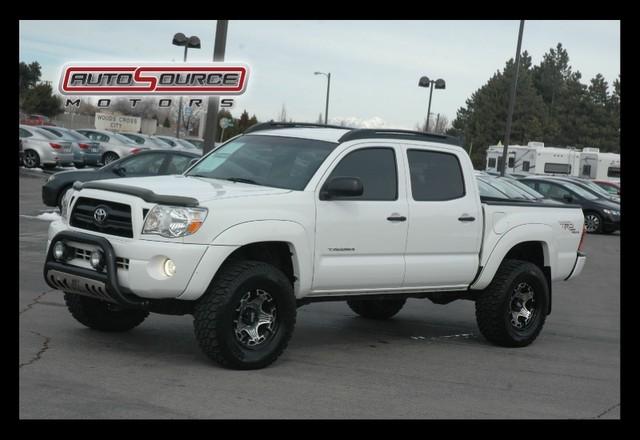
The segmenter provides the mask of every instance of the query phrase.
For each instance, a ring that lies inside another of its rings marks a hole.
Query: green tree
[[[24,92],[23,97],[22,107],[27,113],[40,114],[51,117],[63,112],[63,102],[60,97],[52,94],[52,87],[48,84],[39,84],[30,88]]]
[[[19,93],[21,98],[28,89],[32,88],[40,81],[41,75],[41,65],[37,62],[32,62],[31,64],[27,64],[23,62],[19,62]]]

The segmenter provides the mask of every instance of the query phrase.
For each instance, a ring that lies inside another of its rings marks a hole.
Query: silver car
[[[134,141],[121,134],[104,130],[90,129],[76,129],[76,131],[88,137],[89,139],[100,142],[103,149],[101,161],[105,165],[113,161],[137,152],[148,149],[148,147],[136,144]]]
[[[173,148],[177,148],[182,149],[187,151],[198,152],[202,153],[202,149],[199,149],[197,146],[186,140],[164,135],[156,135],[155,137],[162,140],[168,145]]]
[[[167,149],[168,145],[163,141],[153,136],[148,135],[139,133],[126,133],[122,132],[121,134],[134,141],[136,144],[153,149]]]
[[[73,166],[74,160],[71,142],[62,139],[47,131],[37,127],[21,124],[19,127],[19,137],[22,142],[23,150],[23,163],[26,168],[33,168],[38,167],[49,168],[53,168],[57,166]]]
[[[101,162],[103,150],[99,142],[93,141],[81,134],[72,130],[56,126],[40,126],[39,128],[49,131],[63,140],[71,142],[74,156],[74,163],[76,168],[82,168],[86,165],[97,165]]]

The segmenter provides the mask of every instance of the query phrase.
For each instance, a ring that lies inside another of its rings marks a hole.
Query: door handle
[[[408,219],[404,216],[401,216],[397,214],[393,214],[386,219],[389,221],[398,222],[402,222],[407,220]]]
[[[458,220],[462,222],[470,222],[475,221],[475,217],[470,216],[466,215],[464,215],[458,218]]]

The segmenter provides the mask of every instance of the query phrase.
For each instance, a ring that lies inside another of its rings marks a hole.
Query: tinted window
[[[358,177],[362,182],[364,190],[362,195],[357,197],[349,197],[348,200],[372,200],[385,201],[397,199],[397,170],[394,150],[390,148],[363,148],[350,153],[342,159],[332,172],[327,181],[335,177]]]
[[[495,168],[496,166],[496,159],[494,158],[489,158],[488,161],[488,168]]]
[[[608,170],[607,176],[610,177],[620,178],[620,168],[618,167],[609,167]]]
[[[513,168],[515,163],[515,159],[514,157],[510,157],[509,159],[508,157],[508,166],[509,168]]]
[[[137,155],[123,162],[120,166],[125,169],[126,175],[154,175],[159,174],[161,166],[166,156],[166,155],[159,153],[153,154]]]
[[[546,163],[544,168],[544,172],[547,173],[566,174],[570,174],[571,172],[571,165],[567,164],[551,163]]]
[[[322,162],[337,145],[336,143],[316,140],[264,135],[246,135],[229,142],[208,155],[189,172],[188,176],[198,176],[219,179],[248,179],[259,185],[297,190],[303,190]]]
[[[522,167],[522,171],[528,172],[530,168],[530,162],[528,161],[523,161]]]
[[[465,191],[462,171],[458,160],[456,156],[452,154],[431,151],[415,150],[408,150],[407,152],[410,170],[412,194],[414,200],[419,201],[432,201],[449,200],[461,197],[465,195]]]
[[[20,134],[19,136],[24,138],[25,137],[29,137],[34,136],[28,130],[21,128],[20,129]]]
[[[190,156],[176,155],[172,155],[169,160],[169,162],[165,174],[182,174],[186,170],[190,163],[193,158]]]
[[[590,176],[591,172],[591,165],[585,165],[583,166],[582,175],[585,176]]]

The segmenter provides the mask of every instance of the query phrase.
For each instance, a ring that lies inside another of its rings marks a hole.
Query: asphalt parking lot
[[[289,347],[274,365],[262,370],[243,372],[223,369],[207,359],[197,347],[190,316],[151,315],[141,326],[125,334],[107,334],[86,329],[68,314],[60,292],[48,288],[42,276],[47,229],[54,210],[42,204],[40,192],[48,173],[20,170],[19,243],[19,413],[20,419],[49,418],[256,418],[260,419],[303,418],[435,418],[616,419],[620,417],[620,235],[589,235],[586,240],[587,265],[579,278],[553,284],[553,310],[539,338],[530,347],[510,349],[490,345],[477,331],[473,303],[465,300],[438,306],[427,300],[411,299],[393,320],[374,323],[358,317],[343,303],[317,303],[298,308],[298,324]]]

